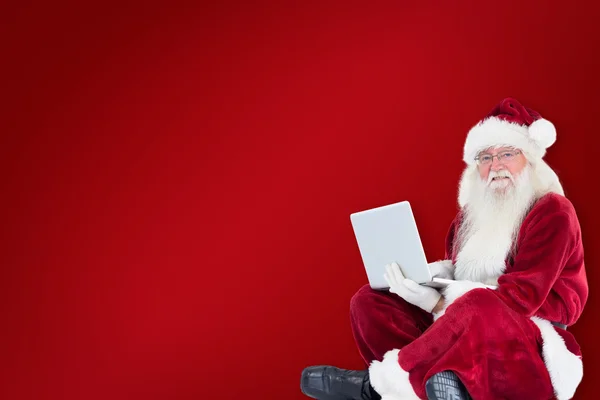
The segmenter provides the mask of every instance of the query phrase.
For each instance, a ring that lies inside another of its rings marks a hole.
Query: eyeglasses
[[[519,154],[521,154],[521,151],[516,150],[512,151],[504,151],[496,155],[488,154],[490,153],[483,153],[474,158],[478,165],[483,166],[488,165],[492,163],[494,158],[498,158],[498,161],[503,164],[507,164],[515,160],[515,157]]]

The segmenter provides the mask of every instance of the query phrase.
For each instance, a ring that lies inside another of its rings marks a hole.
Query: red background
[[[585,376],[576,398],[595,399],[600,357],[597,334],[599,240],[593,162],[597,158],[598,64],[597,55],[599,7],[575,2],[464,2],[291,2],[270,4],[238,1],[215,5],[71,4],[6,5],[1,12],[3,102],[1,151],[2,207],[2,325],[0,330],[2,370],[1,399],[302,399],[298,377],[306,365],[326,363],[348,368],[362,368],[348,325],[349,298],[366,280],[349,220],[349,213],[406,199],[411,200],[429,260],[443,256],[443,238],[456,209],[456,194],[465,132],[504,96],[513,96],[556,123],[560,137],[546,158],[559,174],[581,218],[591,292],[586,312],[573,330],[583,347]]]

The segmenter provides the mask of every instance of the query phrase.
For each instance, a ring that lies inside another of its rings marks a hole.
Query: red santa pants
[[[477,289],[467,293],[457,300],[447,309],[446,314],[434,323],[430,314],[406,302],[396,295],[385,291],[374,291],[366,284],[351,299],[351,324],[356,344],[363,359],[368,366],[374,360],[382,360],[385,353],[394,349],[400,349],[398,360],[401,368],[409,373],[410,384],[418,398],[427,399],[424,387],[427,380],[436,373],[446,370],[454,371],[465,385],[472,397],[479,400],[494,399],[554,399],[554,394],[549,375],[541,355],[542,338],[539,330],[531,320],[513,311],[488,289]]]

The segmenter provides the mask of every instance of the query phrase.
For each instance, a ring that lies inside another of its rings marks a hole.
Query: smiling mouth
[[[496,177],[492,178],[492,181],[507,179],[509,179],[509,177]]]

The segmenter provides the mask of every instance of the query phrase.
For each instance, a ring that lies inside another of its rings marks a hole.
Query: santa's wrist
[[[435,291],[435,292],[431,294],[426,304],[423,304],[422,308],[426,311],[430,313],[432,313],[435,308],[436,308],[440,301],[443,301],[443,297],[439,292]]]
[[[431,311],[431,313],[436,314],[440,313],[444,308],[445,302],[445,298],[442,296],[441,295],[436,304]]]

